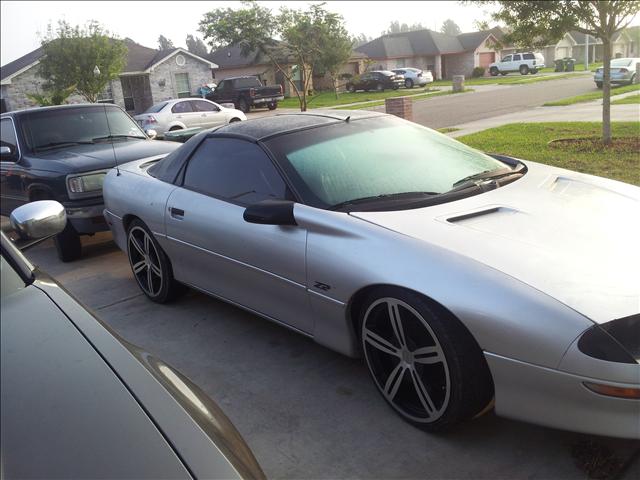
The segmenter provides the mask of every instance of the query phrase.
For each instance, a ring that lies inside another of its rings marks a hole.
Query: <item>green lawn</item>
[[[312,96],[307,98],[308,108],[316,108],[331,107],[339,105],[376,100],[382,100],[393,97],[415,95],[432,91],[429,86],[424,88],[417,88],[407,89],[403,88],[396,90],[386,90],[382,92],[367,92],[361,91],[353,93],[339,93],[337,100],[334,91],[320,92]],[[299,99],[295,96],[287,98],[277,104],[282,108],[299,108]]]
[[[640,94],[634,94],[636,95],[631,95],[620,99],[612,101],[612,104],[616,105],[623,104],[640,104]]]
[[[508,85],[528,84],[532,83],[571,78],[576,78],[574,74],[569,73],[565,74],[551,75],[521,75],[518,73],[511,73],[505,76],[500,75],[496,77],[486,77],[465,79],[465,85],[485,85],[489,84]],[[431,85],[436,87],[441,86],[452,86],[452,80],[439,80],[432,83]]]
[[[483,151],[508,155],[581,172],[611,178],[640,186],[640,154],[638,148],[640,141],[640,122],[613,122],[614,146],[606,147],[597,144],[601,131],[601,122],[559,122],[557,123],[531,123],[511,124],[456,138],[461,142]],[[568,138],[594,139],[597,143],[593,146],[587,141],[570,144],[549,144],[554,140]]]
[[[595,72],[595,70],[603,65],[601,61],[596,63],[591,63],[590,62],[588,71],[593,72]],[[540,70],[540,72],[545,73],[547,73],[554,72],[555,68],[555,64],[554,66],[549,66],[544,68]],[[584,63],[576,63],[574,69],[575,67],[575,71],[585,71],[585,68]]]
[[[469,88],[465,88],[463,92],[454,92],[451,90],[447,90],[437,91],[434,93],[427,93],[419,95],[412,97],[412,101],[419,100],[423,100],[439,96],[457,94],[455,93],[471,92],[475,90]],[[384,100],[380,101],[372,102],[362,105],[354,105],[342,108],[338,106],[339,107],[335,107],[339,109],[349,110],[366,109],[372,107],[383,105],[385,104]]]
[[[556,101],[544,103],[543,106],[565,106],[600,99],[602,98],[602,91],[598,89],[598,91],[586,93],[578,96],[570,97]],[[634,91],[640,90],[640,84],[613,87],[611,91],[612,96]]]
[[[447,133],[455,132],[460,130],[460,128],[452,127],[446,127],[444,128],[436,129],[438,132],[446,134]]]

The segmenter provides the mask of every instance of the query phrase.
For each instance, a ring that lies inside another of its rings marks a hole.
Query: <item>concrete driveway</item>
[[[28,252],[29,258],[51,274],[125,338],[175,366],[199,385],[223,408],[244,436],[269,478],[471,478],[586,479],[585,464],[601,462],[607,472],[603,478],[637,478],[639,462],[631,463],[638,450],[638,443],[588,436],[544,428],[487,415],[442,435],[427,434],[403,422],[384,402],[373,385],[363,364],[316,345],[313,341],[224,303],[193,292],[171,305],[156,305],[143,297],[133,280],[125,255],[115,247],[108,232],[83,241],[86,253],[78,262],[63,264],[57,260],[52,242],[46,242]]]

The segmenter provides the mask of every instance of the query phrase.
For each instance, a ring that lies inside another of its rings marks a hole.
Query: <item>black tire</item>
[[[59,259],[64,262],[70,262],[79,259],[82,254],[82,248],[80,236],[71,223],[67,219],[65,229],[54,237],[54,242]]]
[[[599,89],[602,89],[603,87],[603,82],[594,82],[596,83],[596,87]]]
[[[498,71],[497,67],[491,67],[489,72],[491,76],[497,76],[499,73],[499,69]]]
[[[238,102],[238,106],[237,108],[244,113],[248,113],[250,109],[250,108],[247,102],[244,98],[240,98]]]
[[[526,75],[528,74],[530,69],[529,68],[527,65],[522,65],[519,67],[519,71],[521,75]]]
[[[365,301],[359,315],[360,341],[366,363],[374,383],[387,403],[406,421],[426,431],[438,431],[474,417],[489,405],[493,398],[493,382],[488,366],[480,348],[468,330],[454,317],[440,306],[419,294],[396,287],[381,287],[370,292]],[[393,320],[390,311],[395,312]]]
[[[413,88],[414,84],[413,80],[411,79],[405,79],[405,87],[409,89]]]
[[[140,219],[134,219],[127,228],[127,254],[134,278],[139,287],[148,298],[157,303],[165,303],[173,300],[186,291],[186,287],[174,279],[171,264],[169,259],[146,225]],[[134,239],[137,243],[137,248],[134,244]]]
[[[268,110],[273,110],[277,109],[277,103],[272,103],[268,104]]]
[[[384,90],[384,85],[381,83],[377,83],[375,89],[378,92],[383,92]]]
[[[538,70],[534,68],[535,69],[531,69],[530,71],[530,75],[531,74],[533,75],[538,73]]]

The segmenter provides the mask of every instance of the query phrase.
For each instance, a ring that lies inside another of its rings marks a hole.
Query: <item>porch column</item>
[[[441,80],[442,78],[441,60],[441,56],[436,54],[435,59],[435,76],[436,80]]]

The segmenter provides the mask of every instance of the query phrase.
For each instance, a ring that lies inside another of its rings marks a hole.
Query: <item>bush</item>
[[[485,72],[485,69],[482,67],[475,67],[472,72],[472,78],[478,78],[484,76]]]

